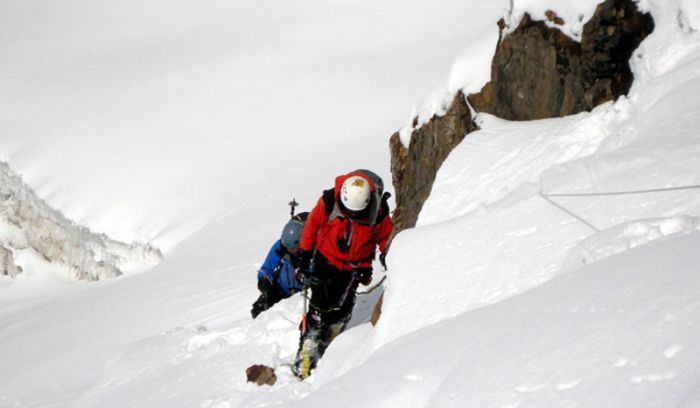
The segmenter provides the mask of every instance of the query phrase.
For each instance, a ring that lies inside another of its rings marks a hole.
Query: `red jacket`
[[[371,266],[376,246],[383,252],[394,227],[389,214],[379,214],[378,221],[375,225],[367,225],[351,219],[341,212],[335,217],[333,208],[327,208],[327,202],[339,207],[340,193],[343,182],[351,176],[361,176],[370,182],[371,189],[374,193],[375,185],[362,173],[353,172],[336,178],[333,193],[334,201],[322,196],[310,213],[303,230],[300,244],[300,248],[305,251],[310,251],[315,247],[320,253],[338,269],[347,270]],[[379,212],[387,211],[385,207],[380,206]],[[350,246],[344,245],[348,240],[349,235]],[[340,250],[343,246],[348,248],[344,251]]]

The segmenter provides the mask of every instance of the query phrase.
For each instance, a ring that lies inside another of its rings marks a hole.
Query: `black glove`
[[[386,258],[386,252],[381,252],[379,256],[379,258],[380,264],[383,270],[383,271],[387,271]]]
[[[372,273],[373,271],[371,267],[359,269],[356,270],[358,282],[365,286],[367,286],[371,283],[372,279]]]
[[[262,312],[268,309],[268,304],[267,299],[264,292],[263,292],[257,300],[252,304],[251,313],[252,318],[254,319]]]
[[[309,270],[304,270],[298,269],[296,273],[296,277],[297,281],[303,289],[312,286],[316,286],[320,285],[322,281]]]
[[[304,273],[308,272],[308,271],[310,267],[312,255],[312,251],[301,251],[298,258],[299,259],[298,264],[298,270],[303,272]]]
[[[262,276],[258,281],[257,285],[260,292],[260,295],[256,301],[252,304],[251,313],[252,318],[254,319],[262,312],[269,309],[272,305],[270,301],[270,293],[272,289],[272,283],[267,279],[269,278]]]
[[[308,287],[311,283],[310,266],[312,251],[301,251],[298,257],[298,262],[296,270],[296,279],[299,284],[302,288]]]
[[[272,287],[272,285],[268,278],[265,275],[258,280],[258,285],[257,285],[260,292],[264,295],[268,292],[269,292]]]
[[[299,285],[302,289],[306,287],[308,287],[309,283],[308,275],[308,271],[298,268],[296,271],[296,279]]]

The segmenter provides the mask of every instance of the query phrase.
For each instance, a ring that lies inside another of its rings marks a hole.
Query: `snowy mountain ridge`
[[[112,240],[103,234],[96,234],[81,226],[77,225],[49,206],[42,200],[16,175],[12,172],[7,164],[0,162],[0,196],[3,200],[0,204],[1,224],[0,248],[6,256],[0,271],[15,278],[24,269],[32,270],[46,268],[45,263],[50,263],[56,267],[67,267],[71,277],[79,280],[92,281],[122,276],[124,268],[135,269],[146,269],[151,267],[163,258],[159,250],[148,245],[135,243],[127,244]]]

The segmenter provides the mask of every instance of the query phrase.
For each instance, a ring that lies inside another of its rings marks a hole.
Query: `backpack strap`
[[[325,210],[325,214],[328,215],[331,213],[336,201],[335,198],[334,189],[323,190],[322,198],[324,203]]]
[[[340,217],[343,217],[342,213],[335,198],[335,189],[330,189],[324,191],[322,196],[324,204],[325,213],[328,217],[328,222]]]
[[[388,192],[384,192],[381,198],[381,202],[379,212],[375,221],[375,224],[380,222],[389,215],[390,211],[388,201],[392,194]]]

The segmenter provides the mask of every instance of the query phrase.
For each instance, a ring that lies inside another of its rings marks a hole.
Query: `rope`
[[[371,293],[383,284],[386,279],[386,275],[384,276],[383,276],[381,280],[370,288],[368,290],[356,292],[358,295],[362,295]]]
[[[596,196],[608,196],[621,195],[640,194],[673,191],[695,189],[700,189],[700,185],[692,185],[688,186],[684,186],[663,188],[649,189],[644,190],[622,191],[613,192],[591,193],[564,193],[546,194],[542,193],[541,195],[548,197],[573,197]]]
[[[556,207],[578,220],[592,229],[597,232],[602,231],[581,217],[569,210],[550,199],[548,196],[541,192],[538,195]]]
[[[581,197],[604,196],[629,195],[634,194],[640,194],[653,193],[694,189],[700,189],[700,185],[691,185],[689,186],[684,186],[650,189],[625,191],[594,193],[564,193],[546,194],[541,191],[537,194],[542,198],[595,231],[600,233],[600,230],[588,221],[552,200],[550,197]]]

